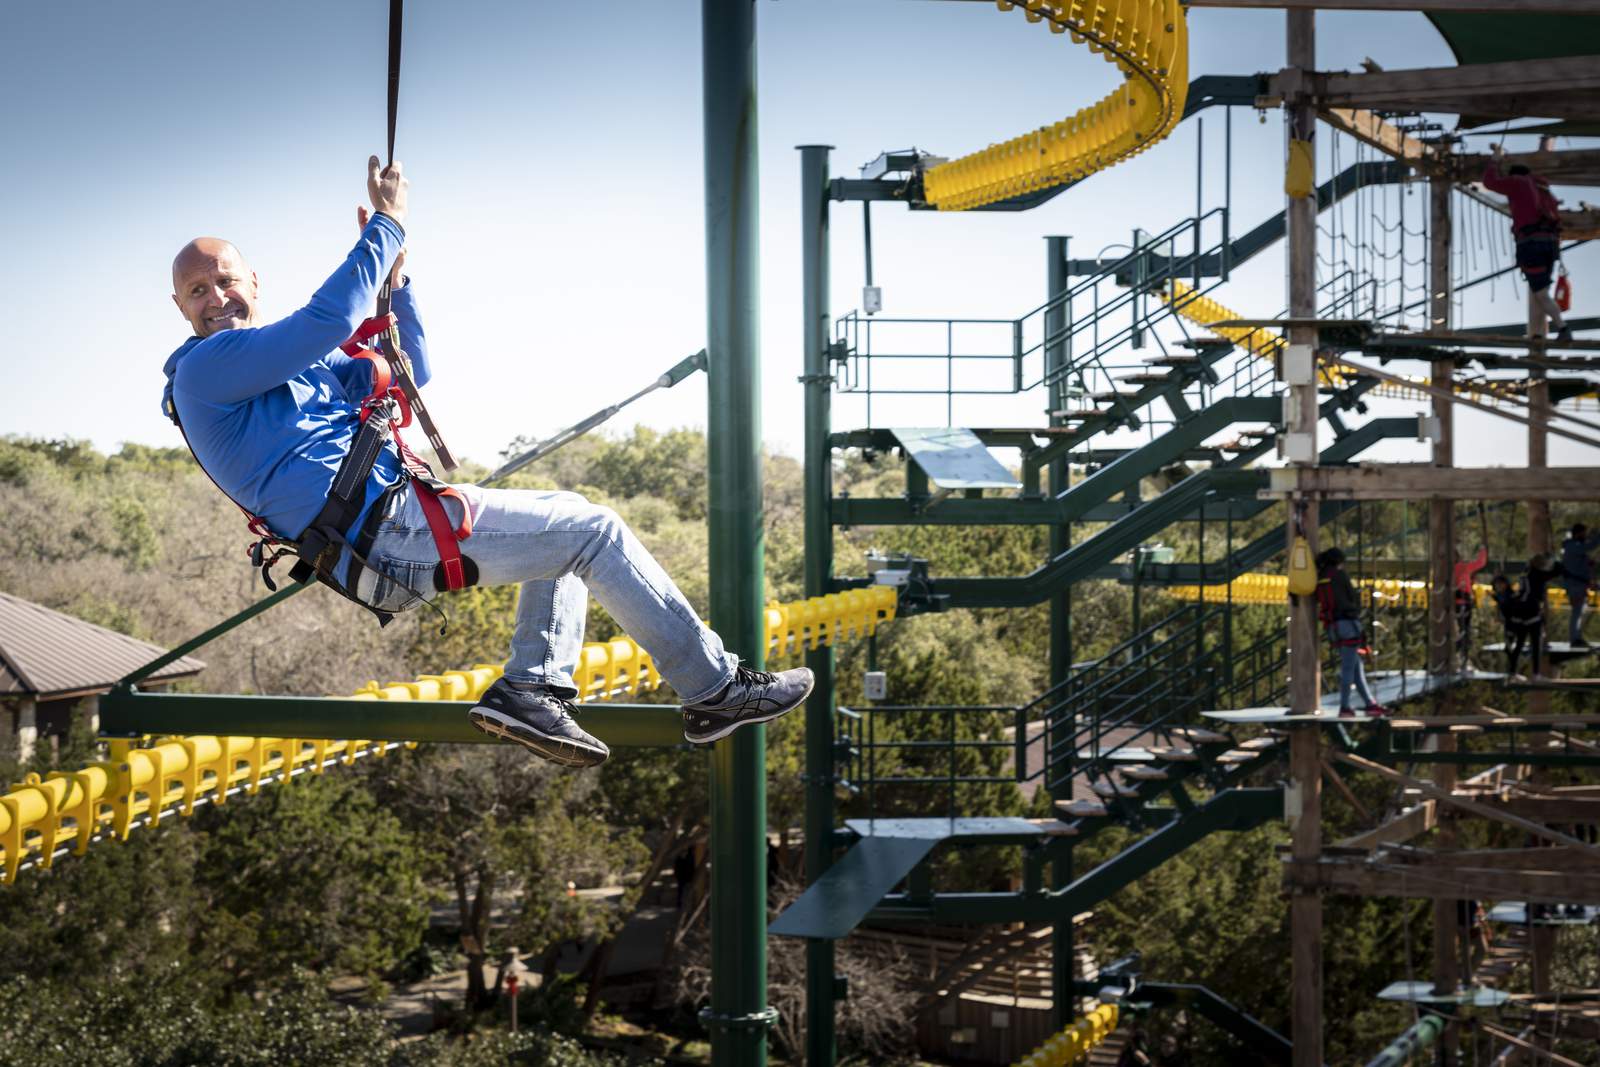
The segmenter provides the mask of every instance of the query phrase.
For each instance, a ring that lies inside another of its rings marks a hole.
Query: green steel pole
[[[758,156],[754,0],[702,0],[705,209],[707,292],[710,619],[729,647],[757,670],[764,665],[763,511],[760,456],[758,302]],[[747,726],[715,744],[710,760],[712,1002],[701,1017],[711,1031],[713,1067],[765,1067],[771,1017],[766,1001],[766,817],[765,726]]]
[[[1055,924],[1052,934],[1052,1029],[1065,1028],[1073,1019],[1075,952],[1070,915]],[[1050,685],[1055,688],[1067,679],[1071,665],[1071,595],[1069,586],[1050,596]],[[1069,356],[1064,332],[1068,326],[1065,304],[1047,311],[1045,319],[1046,335],[1057,339],[1045,348],[1046,378],[1065,370]],[[1054,299],[1067,290],[1068,236],[1048,236],[1047,242],[1047,300]],[[1047,415],[1050,426],[1062,425],[1064,420],[1050,413],[1066,407],[1067,380],[1062,376],[1046,388]],[[1070,471],[1067,461],[1058,457],[1048,465],[1048,490],[1053,498],[1069,489]],[[1073,881],[1072,851],[1066,848],[1052,863],[1051,880],[1053,889],[1062,889]],[[1052,560],[1071,546],[1070,525],[1055,525],[1050,528],[1050,553]],[[1047,783],[1050,777],[1047,754],[1054,749],[1054,738],[1042,737]],[[1056,799],[1070,799],[1071,783],[1064,783],[1053,791]]]
[[[832,574],[833,532],[831,522],[831,382],[829,357],[829,277],[830,271],[828,165],[830,146],[801,145],[803,321],[805,420],[804,488],[805,496],[805,596],[827,595]],[[835,657],[832,647],[808,652],[806,662],[815,674],[815,686],[806,706],[805,771],[805,859],[807,884],[814,883],[831,867],[834,820],[834,745]],[[808,939],[806,951],[806,1063],[811,1067],[830,1067],[836,1059],[834,945],[830,939]]]
[[[1442,1016],[1430,1014],[1423,1016],[1411,1027],[1367,1063],[1366,1067],[1403,1067],[1413,1059],[1418,1052],[1436,1042],[1445,1029],[1447,1020]]]

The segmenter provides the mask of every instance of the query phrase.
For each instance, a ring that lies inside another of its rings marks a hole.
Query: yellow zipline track
[[[1286,343],[1280,334],[1260,327],[1219,327],[1212,324],[1245,317],[1212,298],[1197,292],[1186,283],[1173,278],[1159,294],[1160,298],[1182,317],[1213,332],[1259,358],[1274,359]],[[1393,382],[1380,382],[1370,391],[1372,395],[1388,398],[1428,402],[1433,396],[1420,387],[1429,384],[1426,378],[1413,378],[1419,388]],[[1482,402],[1494,404],[1508,399],[1502,391],[1489,385],[1470,382],[1457,382],[1454,387],[1455,392],[1469,395]],[[1319,372],[1319,379],[1325,385],[1336,387],[1347,385],[1349,378],[1343,373],[1323,368]]]
[[[939,210],[967,210],[1079,179],[1117,164],[1165,138],[1181,119],[1188,86],[1186,11],[1176,0],[996,0],[1001,12],[1020,8],[1029,22],[1044,22],[1054,34],[1064,33],[1115,65],[1127,80],[1109,95],[1058,122],[929,169],[924,177],[924,199]]]
[[[1173,598],[1180,600],[1202,599],[1208,603],[1231,603],[1243,605],[1280,605],[1288,602],[1287,576],[1282,574],[1246,573],[1226,584],[1171,586],[1168,591]],[[1428,586],[1427,581],[1395,579],[1358,579],[1353,582],[1365,603],[1420,608],[1427,606]],[[1547,591],[1553,610],[1567,608],[1567,598],[1561,586],[1551,585]],[[1475,602],[1480,608],[1490,601],[1491,590],[1488,585],[1479,583],[1473,586]]]
[[[1052,1036],[1018,1062],[1016,1067],[1067,1067],[1087,1063],[1091,1052],[1108,1038],[1116,1028],[1119,1020],[1119,1009],[1116,1003],[1106,1003],[1097,1007],[1083,1017]]]
[[[263,786],[306,772],[319,773],[334,762],[348,765],[365,756],[382,756],[397,744],[360,740],[316,740],[203,735],[159,738],[145,745],[128,740],[109,741],[109,758],[79,770],[32,774],[0,796],[0,884],[11,884],[30,857],[46,868],[66,846],[81,856],[95,839],[126,840],[134,826],[153,824],[166,814],[189,816],[200,803],[224,804],[231,792],[254,794]],[[778,658],[874,634],[880,624],[895,618],[897,595],[891,586],[874,586],[788,603],[772,602],[765,611],[768,657]],[[580,701],[602,700],[653,691],[663,684],[648,654],[629,637],[584,645],[575,676]],[[353,695],[360,700],[474,700],[503,673],[500,665],[483,665],[424,676],[410,682],[368,683]]]

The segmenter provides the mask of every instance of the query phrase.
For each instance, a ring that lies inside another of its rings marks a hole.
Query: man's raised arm
[[[211,403],[237,403],[282,384],[337,348],[371,312],[381,282],[391,269],[405,242],[401,224],[406,210],[406,184],[397,163],[379,174],[376,156],[369,161],[369,192],[375,211],[342,265],[326,280],[302,309],[279,321],[261,328],[225,330],[205,339],[190,351],[177,368],[176,386],[184,392]]]

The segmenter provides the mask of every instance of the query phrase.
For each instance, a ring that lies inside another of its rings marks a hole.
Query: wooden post
[[[15,716],[16,729],[15,733],[17,758],[19,762],[26,762],[32,759],[35,751],[38,736],[37,721],[37,705],[33,698],[23,697],[17,705]]]
[[[1427,669],[1434,674],[1450,674],[1455,669],[1455,635],[1453,566],[1456,553],[1453,500],[1432,498],[1429,503],[1430,571]],[[1450,265],[1452,226],[1451,202],[1452,182],[1437,177],[1430,182],[1429,329],[1436,332],[1447,331],[1451,324],[1452,283]],[[1457,990],[1462,969],[1459,955],[1460,901],[1434,900],[1432,929],[1434,993],[1448,996]],[[1435,467],[1453,467],[1453,363],[1445,359],[1432,361],[1431,384],[1437,390],[1432,397],[1432,414],[1437,423],[1432,448],[1432,462]],[[1443,1067],[1455,1067],[1459,1042],[1459,1026],[1448,1024],[1437,1045],[1437,1062]],[[1456,848],[1457,835],[1453,817],[1441,815],[1439,831],[1441,848]],[[1434,769],[1434,782],[1443,790],[1455,788],[1456,766],[1442,763]],[[1441,751],[1455,750],[1456,736],[1446,733],[1437,737]],[[1450,713],[1448,692],[1435,710]]]
[[[1290,892],[1293,1067],[1322,1067],[1324,1061],[1322,907],[1319,892],[1296,879]],[[1321,728],[1311,725],[1298,727],[1291,735],[1290,798],[1288,802],[1292,831],[1292,854],[1295,865],[1316,864],[1321,854]],[[1289,351],[1280,358],[1280,371],[1288,381],[1289,409],[1284,430],[1289,459],[1308,466],[1315,466],[1318,411],[1315,358],[1308,373],[1286,365],[1317,344],[1316,330],[1292,326],[1288,332]],[[1310,319],[1316,317],[1316,198],[1290,197],[1286,207],[1289,316]],[[1297,597],[1291,603],[1289,625],[1289,700],[1294,713],[1313,713],[1320,709],[1320,660],[1313,598]],[[1287,67],[1306,76],[1315,69],[1315,11],[1308,9],[1287,12]],[[1314,174],[1316,115],[1301,79],[1302,91],[1284,101],[1290,139],[1311,145]],[[1298,518],[1314,553],[1317,549],[1317,506],[1298,494],[1289,498],[1287,536],[1292,546]]]
[[[1528,439],[1528,468],[1548,467],[1548,421],[1551,409],[1546,371],[1542,367],[1530,370],[1529,403],[1530,425]],[[1528,551],[1530,555],[1552,551],[1551,521],[1548,501],[1531,501],[1528,505]],[[1534,299],[1531,290],[1528,295],[1528,336],[1531,342],[1548,337],[1548,320],[1546,314]],[[1536,343],[1530,353],[1543,356],[1547,350]],[[1551,142],[1541,139],[1541,151]]]
[[[1323,1067],[1322,1001],[1323,997],[1323,916],[1320,892],[1297,879],[1292,883],[1290,901],[1292,972],[1291,1006],[1292,1064],[1296,1067]],[[1315,867],[1322,851],[1321,802],[1321,726],[1303,723],[1292,730],[1290,741],[1290,778],[1286,804],[1292,836],[1291,853],[1295,866]]]

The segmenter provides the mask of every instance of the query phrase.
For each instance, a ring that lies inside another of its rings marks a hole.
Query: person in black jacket
[[[1514,586],[1505,574],[1497,574],[1492,581],[1492,595],[1506,629],[1507,673],[1519,679],[1518,668],[1524,646],[1529,648],[1533,675],[1541,675],[1545,636],[1545,603],[1548,584],[1564,571],[1549,554],[1539,554],[1530,559],[1527,572],[1519,586]]]
[[[1319,616],[1331,642],[1338,651],[1340,658],[1340,716],[1353,716],[1350,697],[1352,687],[1364,702],[1367,715],[1383,716],[1388,712],[1373,696],[1366,677],[1361,655],[1364,638],[1360,620],[1360,603],[1353,584],[1343,568],[1345,557],[1341,550],[1334,546],[1317,555]]]

